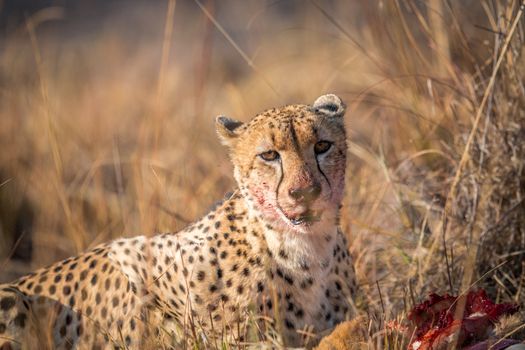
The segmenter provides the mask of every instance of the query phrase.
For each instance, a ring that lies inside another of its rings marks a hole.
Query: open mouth
[[[320,215],[310,210],[307,210],[307,211],[292,218],[289,218],[290,222],[294,225],[306,225],[311,224],[315,222],[320,221]]]

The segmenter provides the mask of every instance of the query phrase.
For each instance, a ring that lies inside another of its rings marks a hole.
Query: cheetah
[[[291,105],[267,110],[245,123],[223,116],[215,118],[218,137],[228,147],[238,188],[228,198],[199,220],[179,232],[115,240],[27,275],[11,283],[0,286],[0,345],[4,349],[44,347],[66,349],[145,348],[151,339],[174,347],[187,340],[206,347],[219,341],[235,344],[275,334],[283,346],[315,346],[316,336],[355,316],[356,310],[353,298],[357,290],[354,268],[347,241],[339,227],[339,213],[344,191],[347,143],[344,124],[345,104],[334,94],[320,96],[312,105]]]

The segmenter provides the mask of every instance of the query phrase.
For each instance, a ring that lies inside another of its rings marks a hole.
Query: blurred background
[[[312,103],[316,97],[329,92],[338,94],[349,105],[346,119],[350,143],[343,227],[350,240],[359,276],[368,304],[389,319],[397,317],[432,291],[457,293],[472,285],[485,287],[496,299],[523,301],[525,239],[524,180],[525,101],[523,44],[524,20],[511,30],[512,21],[519,8],[519,1],[373,0],[338,1],[172,0],[153,1],[75,0],[40,1],[5,0],[0,2],[0,275],[3,282],[116,237],[175,231],[202,215],[235,186],[227,153],[215,136],[214,117],[220,113],[245,121],[269,107],[295,103]],[[504,57],[490,87],[498,56]]]

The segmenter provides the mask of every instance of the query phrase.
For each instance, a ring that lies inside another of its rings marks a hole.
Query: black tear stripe
[[[324,172],[322,170],[320,166],[318,157],[316,155],[315,157],[317,168],[318,170],[325,179],[328,185],[331,192],[332,192],[332,189],[331,184]],[[325,119],[323,119],[319,126],[321,128],[325,122]],[[317,136],[318,130],[314,125],[314,130],[317,138]],[[335,145],[331,146],[334,147],[334,146]]]
[[[331,184],[330,182],[325,174],[322,170],[320,166],[318,157],[316,155],[315,160],[316,158],[316,163],[318,171],[320,172],[325,179],[330,189],[331,192],[332,190]]]
[[[283,180],[284,176],[284,171],[282,162],[282,158],[279,158],[279,163],[281,172],[278,184],[277,183],[276,194],[276,205],[279,210],[284,214],[284,212],[281,207],[279,203],[279,190]]]

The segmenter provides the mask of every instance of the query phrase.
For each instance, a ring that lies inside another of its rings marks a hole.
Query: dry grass
[[[338,93],[348,104],[349,160],[343,226],[351,241],[361,286],[368,304],[369,346],[399,349],[408,341],[386,331],[385,320],[403,320],[408,309],[432,291],[462,293],[470,287],[485,287],[495,299],[524,303],[525,196],[525,19],[517,20],[519,1],[467,1],[460,4],[439,0],[419,1],[287,2],[210,2],[170,1],[149,4],[116,3],[106,8],[103,17],[91,15],[91,8],[47,8],[12,26],[0,40],[0,214],[2,279],[60,259],[114,237],[177,230],[203,213],[234,186],[226,153],[214,135],[213,118],[219,113],[245,120],[267,107],[289,103],[307,102],[326,92]],[[7,260],[15,245],[22,247],[31,239],[34,253],[26,265]],[[17,245],[19,232],[27,232]]]

